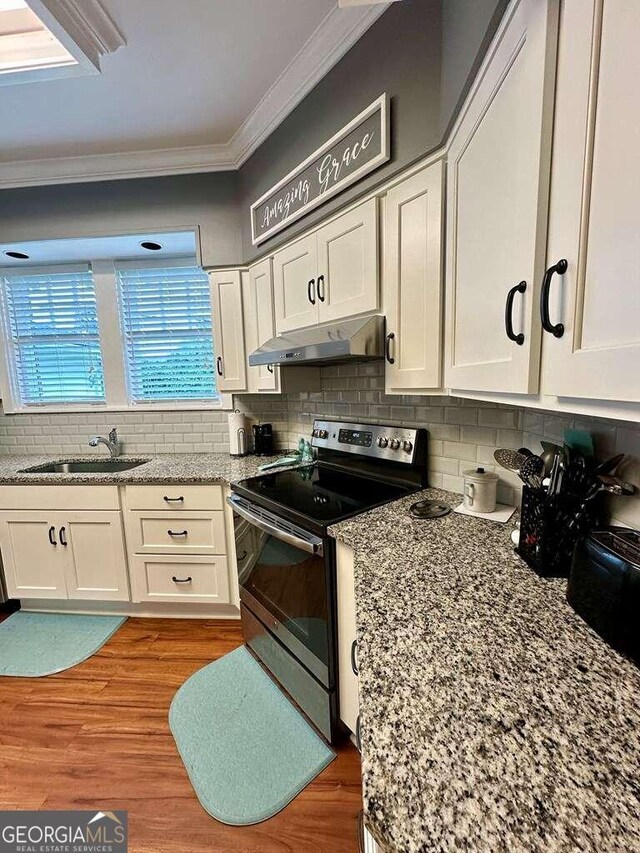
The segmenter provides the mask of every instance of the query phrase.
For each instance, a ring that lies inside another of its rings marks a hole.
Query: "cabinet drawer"
[[[118,490],[118,486],[81,485],[61,486],[35,485],[9,485],[0,487],[0,509],[17,510],[15,509],[52,510],[119,510],[120,506]]]
[[[205,556],[134,556],[131,566],[135,601],[157,601],[226,604],[230,602],[230,589],[226,556],[209,557]]]
[[[176,512],[180,512],[184,510],[221,510],[223,506],[222,486],[218,485],[187,485],[176,484],[172,485],[127,486],[126,491],[127,508],[135,510],[170,510]]]
[[[225,523],[223,512],[190,512],[186,511],[179,513],[168,512],[130,511],[128,515],[132,550],[137,553],[226,554]]]

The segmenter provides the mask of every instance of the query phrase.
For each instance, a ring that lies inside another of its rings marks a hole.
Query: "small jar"
[[[498,479],[498,475],[492,472],[488,472],[481,467],[464,471],[464,507],[474,513],[490,513],[495,511]]]

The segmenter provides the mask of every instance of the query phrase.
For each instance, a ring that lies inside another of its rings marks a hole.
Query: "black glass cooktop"
[[[233,486],[233,490],[262,505],[307,527],[321,529],[377,506],[404,496],[414,490],[409,487],[383,482],[357,475],[335,471],[320,464],[312,467],[277,472],[240,481]]]

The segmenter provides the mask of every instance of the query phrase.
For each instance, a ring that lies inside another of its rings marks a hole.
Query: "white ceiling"
[[[91,76],[35,82],[0,88],[0,186],[19,185],[237,167],[385,8],[385,4],[343,9],[335,0],[101,0],[127,44],[102,59],[102,73]]]

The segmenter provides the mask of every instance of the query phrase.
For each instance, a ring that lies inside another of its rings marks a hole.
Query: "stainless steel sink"
[[[25,469],[19,473],[106,473],[106,474],[125,471],[135,468],[149,461],[148,459],[129,460],[109,459],[100,459],[98,460],[73,460],[48,463]]]

